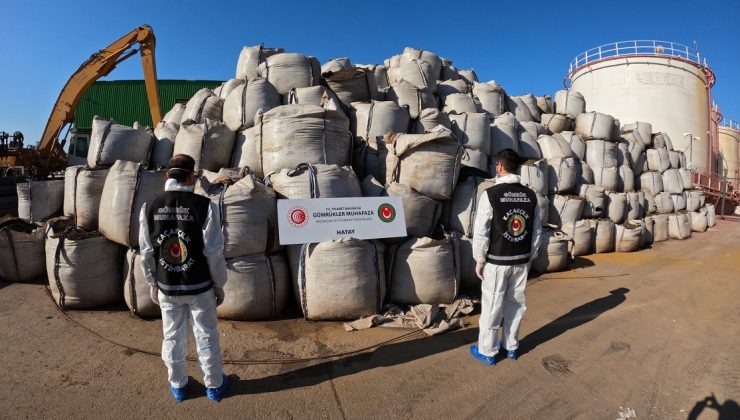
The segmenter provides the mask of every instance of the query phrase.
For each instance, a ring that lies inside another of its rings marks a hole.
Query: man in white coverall
[[[144,204],[139,215],[140,228],[139,241],[143,273],[150,287],[150,297],[161,309],[163,332],[162,358],[167,367],[171,392],[179,403],[186,398],[188,379],[186,361],[189,330],[187,323],[191,322],[201,369],[208,398],[219,402],[227,389],[227,378],[223,371],[223,364],[217,329],[216,307],[224,301],[223,287],[226,281],[226,267],[223,255],[223,238],[218,207],[207,198],[193,193],[195,161],[191,156],[181,154],[172,157],[169,161],[165,191],[152,202]]]
[[[524,291],[531,262],[536,256],[541,234],[541,225],[535,192],[520,184],[520,177],[516,174],[522,159],[511,149],[503,149],[496,157],[496,184],[484,191],[481,195],[474,223],[473,254],[476,261],[476,274],[482,281],[481,313],[479,323],[479,340],[477,345],[471,346],[470,351],[475,358],[488,365],[495,365],[495,357],[503,345],[509,359],[516,360],[519,345],[518,336],[521,321],[526,311]],[[499,337],[499,331],[503,321],[503,341]]]

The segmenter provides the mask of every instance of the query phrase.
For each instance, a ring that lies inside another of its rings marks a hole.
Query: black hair
[[[509,148],[507,148],[500,151],[496,156],[497,162],[502,164],[506,172],[510,174],[516,174],[517,171],[521,163],[521,159],[517,152]]]
[[[189,176],[194,173],[195,161],[191,156],[184,154],[179,154],[172,157],[168,162],[168,169],[167,176],[175,180],[180,183],[187,181]]]

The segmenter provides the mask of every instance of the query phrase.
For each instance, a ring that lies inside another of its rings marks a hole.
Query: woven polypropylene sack
[[[545,95],[541,96],[535,96],[537,106],[539,111],[541,115],[546,114],[552,114],[555,112],[554,107],[554,103],[552,97],[549,95]]]
[[[330,99],[334,99],[338,104],[338,100],[332,92],[324,86],[318,85],[319,86],[314,86],[291,89],[289,92],[282,95],[282,105],[293,105],[297,104],[302,105],[307,105],[322,106]]]
[[[65,173],[64,210],[65,215],[74,217],[76,227],[81,229],[93,231],[98,229],[99,208],[103,189],[109,170],[105,169],[93,170],[84,168],[80,166],[68,167]]]
[[[576,181],[574,189],[579,191],[582,185],[595,185],[595,177],[593,169],[589,165],[582,161],[576,159]]]
[[[519,121],[538,121],[538,116],[536,117],[532,115],[530,108],[525,102],[522,97],[518,96],[506,96],[506,106],[508,111],[515,115],[516,119]],[[535,105],[536,108],[536,102]]]
[[[577,115],[575,122],[575,133],[579,135],[585,140],[597,139],[609,141],[613,140],[612,135],[613,137],[614,118],[609,115],[596,112],[588,112]]]
[[[266,58],[277,54],[284,53],[283,48],[268,48],[261,45],[255,46],[247,46],[243,47],[240,53],[236,67],[235,78],[240,79],[251,80],[259,77],[258,67]]]
[[[227,279],[223,288],[225,297],[223,303],[217,307],[218,318],[244,321],[276,318],[284,309],[290,296],[290,273],[285,256],[279,253],[274,254],[259,254],[226,259]]]
[[[555,111],[559,114],[567,115],[575,119],[579,115],[585,112],[586,106],[585,100],[582,94],[573,90],[560,90],[556,92],[555,99]]]
[[[389,88],[389,81],[388,76],[387,67],[382,65],[372,65],[358,64],[354,66],[360,68],[365,68],[373,73],[376,84],[379,91],[385,89]]]
[[[615,225],[613,221],[609,219],[589,219],[591,225],[593,236],[593,248],[595,253],[604,253],[613,252],[615,243],[614,241],[615,231]]]
[[[518,134],[519,125],[513,114],[506,112],[496,117],[490,127],[492,144],[491,151],[491,156],[495,156],[501,151],[508,148],[518,152],[519,150],[518,139],[519,135]]]
[[[216,121],[221,121],[223,116],[223,109],[224,99],[217,97],[214,92],[206,88],[204,88],[195,93],[187,103],[181,119],[181,124],[185,124],[202,123],[209,119]]]
[[[640,248],[645,248],[653,243],[654,225],[654,219],[651,215],[642,219],[630,219],[628,222],[639,225],[642,229],[642,233],[640,241]]]
[[[112,120],[108,120],[95,116],[93,119],[87,158],[89,168],[111,165],[117,160],[126,160],[136,162],[147,162],[152,142],[152,134],[144,128],[133,128],[118,124]]]
[[[597,168],[592,168],[593,173],[594,185],[601,187],[608,191],[617,191],[619,188],[619,175],[618,168],[614,167],[607,168],[603,167],[599,167]]]
[[[271,109],[281,105],[281,97],[272,84],[264,79],[255,79],[245,84],[234,89],[225,99],[223,110],[223,121],[230,130],[235,131],[243,130],[254,125],[255,117],[259,111],[266,112]]]
[[[444,104],[445,98],[450,95],[458,93],[463,94],[468,94],[472,93],[472,87],[463,80],[446,80],[437,83],[437,95],[442,99],[442,103]]]
[[[705,209],[706,207],[707,213],[708,227],[712,227],[715,226],[716,222],[716,218],[715,207],[713,204],[705,204]]]
[[[388,195],[401,198],[404,211],[404,216],[407,235],[413,237],[423,237],[431,235],[437,225],[442,213],[442,203],[417,192],[405,185],[397,183],[391,183],[386,190]]]
[[[657,149],[647,149],[646,152],[647,153],[648,169],[652,171],[657,171],[661,173],[661,174],[672,167],[668,151],[664,148]]]
[[[195,161],[195,171],[203,170],[217,171],[223,167],[228,167],[231,161],[235,138],[235,132],[230,130],[222,121],[207,120],[202,124],[182,124],[179,130],[174,144],[173,155],[184,154],[191,156]]]
[[[486,179],[475,176],[468,176],[457,183],[451,202],[450,200],[448,214],[445,220],[445,224],[448,229],[459,233],[463,236],[473,238],[473,227],[481,195],[485,192],[480,190],[479,187]]]
[[[682,152],[669,150],[668,153],[670,164],[670,169],[677,169],[681,168],[681,158]]]
[[[570,130],[573,124],[574,120],[570,117],[566,115],[547,113],[543,113],[541,116],[541,123],[546,126],[550,133],[554,134],[559,133]]]
[[[608,198],[604,189],[593,185],[585,184],[580,186],[579,195],[585,199],[582,216],[585,218],[600,218],[606,215],[608,210]]]
[[[449,235],[442,239],[422,238],[413,238],[396,246],[392,247],[389,253],[389,301],[393,303],[414,305],[419,304],[450,304],[456,299],[459,289],[460,268],[459,239],[454,235]]]
[[[434,76],[435,69],[430,63],[420,60],[408,57],[400,56],[397,66],[391,66],[388,70],[389,81],[391,86],[401,81],[406,81],[417,86],[424,86],[429,89],[431,93],[435,93],[437,82],[439,76]]]
[[[451,130],[451,123],[449,115],[435,108],[426,108],[421,110],[417,118],[413,120],[411,124],[412,126],[408,133],[413,134],[424,134],[440,125]],[[406,133],[408,130],[397,131],[401,133]]]
[[[311,320],[353,320],[376,313],[381,308],[385,295],[384,247],[381,242],[359,240],[352,238],[345,238],[340,240],[311,244],[288,246],[294,293],[306,319]]]
[[[226,99],[233,90],[239,87],[245,85],[246,81],[242,79],[231,79],[224,82],[219,86],[217,88],[213,89],[213,93],[217,96],[222,99]]]
[[[348,69],[323,74],[323,82],[334,93],[344,109],[348,109],[353,102],[368,102],[374,99],[378,99],[378,89],[375,80],[374,73],[368,70],[359,68],[350,68]]]
[[[169,123],[165,121],[161,121],[154,129],[154,145],[150,162],[153,167],[166,167],[170,158],[173,156],[174,145],[176,137],[180,127],[179,123]]]
[[[674,202],[671,194],[667,192],[661,192],[653,195],[653,200],[655,207],[655,212],[659,214],[668,214],[674,212]],[[650,195],[650,193],[646,193],[646,197]]]
[[[550,206],[548,223],[560,227],[571,224],[580,219],[581,219],[585,202],[584,198],[576,195],[566,195],[554,194],[549,196],[549,200]]]
[[[608,217],[616,224],[622,223],[627,219],[629,207],[628,200],[626,193],[617,193],[613,192],[608,194],[608,199],[609,203],[608,208]]]
[[[669,229],[669,235],[670,239],[676,239],[681,240],[689,238],[691,235],[691,219],[688,212],[683,211],[676,213],[672,213],[668,215]]]
[[[627,133],[631,131],[635,131],[639,133],[639,137],[643,142],[646,148],[651,147],[652,143],[652,124],[645,122],[636,122],[634,123],[624,124],[621,128],[621,133]]]
[[[537,199],[537,206],[539,210],[540,219],[541,225],[545,225],[548,223],[550,206],[548,197],[539,193],[536,193]]]
[[[123,253],[121,247],[99,235],[77,240],[71,239],[61,232],[54,232],[51,228],[47,234],[46,245],[46,264],[50,290],[54,300],[61,309],[83,309],[116,304],[123,301],[123,290],[121,266]]]
[[[15,220],[7,221],[0,226],[0,280],[7,282],[29,282],[44,278],[46,274],[44,241],[46,225],[39,225],[21,220]]]
[[[316,165],[302,164],[294,169],[284,169],[277,173],[270,175],[268,184],[273,188],[280,198],[296,199],[319,198],[362,197],[362,192],[359,179],[350,166],[345,166],[316,164]]]
[[[395,102],[400,106],[408,109],[411,118],[417,118],[423,109],[430,108],[437,108],[437,103],[435,97],[429,88],[425,87],[420,87],[412,83],[403,80],[393,84],[386,94],[386,100],[390,100]]]
[[[171,124],[175,124],[179,125],[181,123],[184,112],[186,107],[186,103],[175,103],[171,109],[163,116],[162,121]]]
[[[696,190],[688,190],[684,191],[684,193],[686,204],[686,209],[689,211],[694,212],[698,211],[704,205],[705,201],[705,194],[704,190],[694,189]]]
[[[124,279],[123,290],[123,295],[125,302],[132,314],[144,318],[152,318],[161,316],[161,311],[158,305],[151,300],[150,293],[150,287],[145,278],[142,270],[140,253],[137,250],[129,249],[123,262],[122,278]]]
[[[673,206],[674,212],[682,211],[687,209],[687,202],[686,197],[682,194],[671,194],[671,198],[673,202]]]
[[[520,122],[518,129],[518,139],[519,153],[522,158],[529,159],[542,159],[542,152],[538,143],[537,140],[540,136],[547,133],[547,127],[537,122]]]
[[[264,176],[286,169],[293,169],[302,163],[347,165],[350,159],[351,137],[349,130],[349,119],[340,111],[309,105],[284,105],[258,115],[255,121],[257,142],[260,146],[261,164]]]
[[[356,102],[352,104],[348,114],[350,119],[350,129],[355,139],[363,141],[376,140],[389,133],[404,133],[408,130],[410,118],[407,111],[392,101],[373,101],[369,103]]]
[[[584,160],[586,153],[586,143],[581,137],[577,135],[572,131],[565,131],[563,132],[554,134],[553,136],[560,141],[561,140],[569,144],[570,148],[572,152],[572,157],[576,158],[580,160]]]
[[[247,168],[259,178],[264,178],[263,174],[259,140],[256,135],[257,133],[255,126],[237,133],[236,132],[234,149],[230,167],[235,168]]]
[[[549,160],[570,158],[574,155],[569,143],[561,136],[556,136],[542,135],[538,137],[537,141],[540,147],[543,158]]]
[[[166,179],[164,171],[146,171],[141,164],[124,161],[117,161],[110,169],[101,194],[98,222],[100,233],[108,239],[121,245],[134,247],[138,247],[139,225],[139,214],[144,202],[150,203],[163,192]]]
[[[456,138],[458,138],[466,148],[477,150],[487,155],[491,155],[491,148],[492,144],[491,140],[490,117],[484,113],[464,113],[460,114],[450,114],[449,119],[451,123],[451,129]]]
[[[669,231],[669,214],[657,214],[653,216],[654,223],[653,232],[653,242],[662,242],[667,240],[670,238]]]
[[[576,182],[576,163],[574,159],[569,157],[570,158],[565,158],[551,159],[547,161],[548,165],[548,173],[547,177],[548,181],[548,192],[552,194],[553,193],[565,194],[574,190]]]
[[[258,67],[258,72],[260,76],[268,81],[277,89],[278,93],[283,94],[287,93],[292,89],[318,85],[320,81],[320,64],[315,57],[308,57],[302,54],[294,53],[283,53],[281,54],[276,54],[266,58]]]
[[[673,147],[672,142],[668,134],[664,132],[659,132],[661,133],[656,133],[652,135],[653,147],[658,148],[665,148],[669,151],[674,151]]]
[[[585,142],[585,160],[591,168],[613,168],[618,166],[617,153],[617,145],[618,144],[601,140],[589,140]]]
[[[625,192],[634,191],[635,187],[635,176],[631,168],[627,166],[620,166],[617,168],[618,172],[618,184],[617,191],[621,192]]]
[[[569,255],[569,250],[572,240],[569,235],[559,230],[553,230],[545,227],[542,231],[541,240],[537,255],[532,262],[532,270],[539,273],[546,273],[564,270],[567,266]]]
[[[56,215],[63,210],[64,200],[64,193],[65,179],[57,179],[55,180],[30,181],[19,182],[16,186],[16,192],[18,199],[18,217],[29,222],[40,222]]]
[[[643,172],[640,176],[640,187],[642,191],[648,192],[654,195],[658,193],[663,192],[664,188],[663,183],[663,178],[660,173],[656,172]]]
[[[705,232],[708,227],[708,220],[707,211],[704,207],[698,210],[700,211],[693,211],[689,212],[691,225],[692,232]]]
[[[617,224],[615,227],[615,252],[634,252],[640,250],[640,244],[642,241],[642,233],[643,227],[637,224],[626,221],[622,224]]]
[[[638,192],[632,191],[630,192],[626,192],[627,202],[628,206],[627,211],[627,219],[641,219],[645,217],[645,207],[644,209],[645,193],[643,192]]]
[[[475,113],[478,111],[479,107],[471,95],[459,93],[454,93],[445,97],[445,101],[443,111],[447,113]]]
[[[493,117],[497,117],[506,112],[506,93],[503,88],[494,81],[490,81],[485,83],[480,83],[474,82],[472,90],[474,97],[478,99],[482,111],[489,113]]]
[[[580,256],[594,254],[592,237],[593,235],[590,220],[578,220],[568,224],[564,224],[561,229],[565,233],[572,238],[572,241],[568,252],[575,257]]]
[[[538,193],[546,196],[548,192],[548,175],[549,169],[546,161],[542,160],[538,160],[536,161],[528,161],[519,166],[517,173],[520,177],[520,183]]]
[[[484,153],[477,150],[472,149],[464,148],[464,152],[461,158],[461,165],[467,167],[476,169],[486,174],[490,173],[490,163],[488,155],[484,154]]]
[[[683,178],[681,175],[680,170],[676,169],[670,169],[665,171],[662,175],[663,185],[663,190],[672,194],[680,194],[686,189],[691,188],[691,185],[685,186]]]
[[[402,56],[408,58],[418,60],[427,63],[431,66],[431,73],[428,75],[434,80],[438,80],[441,76],[442,67],[443,63],[441,58],[435,53],[430,51],[417,49],[409,47],[405,47]]]
[[[685,169],[682,164],[682,168],[677,170],[682,180],[683,185],[685,189],[689,189],[693,188],[693,184],[692,173],[689,169]]]
[[[451,198],[459,174],[461,157],[464,151],[462,147],[450,131],[442,127],[427,134],[418,135],[408,134],[393,134],[385,137],[385,142],[388,149],[386,181],[402,183],[425,195],[438,200]]]

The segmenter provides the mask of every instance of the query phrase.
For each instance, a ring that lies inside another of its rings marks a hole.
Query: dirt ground
[[[161,340],[160,322],[139,320],[123,309],[67,312],[72,321],[56,309],[41,284],[0,284],[0,417],[5,418],[343,418],[589,418],[617,419],[622,418],[699,419],[740,418],[740,231],[740,221],[718,221],[717,226],[686,241],[668,241],[634,254],[601,254],[578,259],[575,270],[533,278],[527,290],[528,311],[523,323],[521,358],[516,362],[505,360],[490,368],[470,358],[468,346],[477,340],[477,315],[468,317],[470,327],[431,338],[410,330],[376,329],[347,333],[339,323],[306,323],[294,312],[284,320],[256,323],[219,321],[225,358],[239,363],[225,366],[232,386],[221,404],[207,400],[196,365],[190,363],[191,383],[189,400],[182,404],[174,403],[167,388],[165,367],[158,357],[131,348],[158,353]]]

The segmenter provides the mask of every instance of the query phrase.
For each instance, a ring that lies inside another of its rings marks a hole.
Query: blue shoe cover
[[[470,352],[472,356],[483,363],[487,365],[495,366],[495,358],[490,356],[486,356],[480,353],[477,345],[472,345],[470,348]]]
[[[174,386],[170,385],[170,389],[173,396],[177,402],[181,403],[186,399],[187,389],[187,385],[180,388],[175,388]]]
[[[207,388],[206,393],[207,397],[211,400],[219,403],[225,394],[228,387],[228,377],[222,372],[222,385],[216,388]]]
[[[517,354],[517,350],[516,349],[514,350],[509,350],[508,349],[506,358],[513,360],[517,360],[518,356]]]

